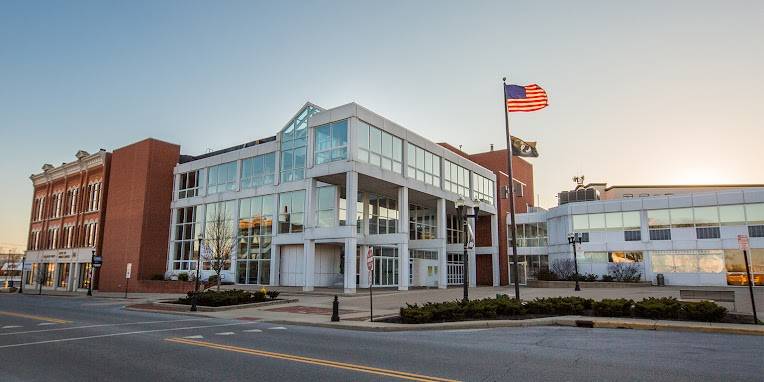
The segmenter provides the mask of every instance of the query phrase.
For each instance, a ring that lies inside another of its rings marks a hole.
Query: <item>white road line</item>
[[[5,333],[0,333],[0,336],[34,333],[43,332],[58,331],[78,329],[101,327],[121,326],[145,324],[166,323],[178,322],[211,320],[213,318],[193,318],[189,319],[170,320],[154,321],[132,322],[125,323],[107,324],[98,324],[59,328],[38,330],[24,331]],[[13,327],[22,327],[20,326],[10,326]]]
[[[183,330],[200,329],[219,327],[243,325],[253,324],[251,322],[239,322],[235,323],[221,324],[214,325],[173,328],[148,330],[116,333],[97,335],[69,338],[33,342],[4,345],[0,345],[0,349],[26,346],[42,344],[53,343],[66,342],[90,339],[112,337],[147,333],[166,332]]]
[[[0,328],[1,329],[9,329],[16,328],[20,328],[23,326],[13,325],[6,325],[8,326],[4,326]]]
[[[271,327],[267,329],[269,330],[286,330],[286,328],[282,326],[278,326],[276,327]]]
[[[236,334],[233,332],[222,332],[220,333],[214,333],[217,335],[221,335],[226,336]]]
[[[36,325],[41,326],[46,326],[55,325],[58,323],[48,322],[42,322],[44,323],[39,323]]]
[[[252,333],[259,333],[263,331],[259,329],[250,329],[248,330],[243,330],[243,332]]]
[[[192,339],[202,339],[205,337],[201,335],[193,335],[191,336],[186,336],[181,338]]]
[[[443,332],[450,333],[469,333],[482,331],[489,330],[485,328],[477,328],[475,329],[460,329],[446,330]]]

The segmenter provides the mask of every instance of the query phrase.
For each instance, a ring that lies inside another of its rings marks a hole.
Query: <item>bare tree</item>
[[[560,280],[573,280],[575,275],[575,263],[573,259],[557,259],[551,263],[550,267],[550,271],[556,275]]]
[[[217,290],[220,290],[222,270],[230,268],[236,238],[231,226],[231,222],[226,219],[226,215],[222,208],[217,207],[215,212],[207,222],[205,232],[205,236],[202,244],[205,250],[199,249],[202,254],[202,259],[205,263],[209,263],[210,268],[217,274]]]

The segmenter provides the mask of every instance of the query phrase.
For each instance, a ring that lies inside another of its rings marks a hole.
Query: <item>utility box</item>
[[[656,278],[657,286],[665,286],[665,278],[663,274],[661,273],[660,273],[656,275]]]

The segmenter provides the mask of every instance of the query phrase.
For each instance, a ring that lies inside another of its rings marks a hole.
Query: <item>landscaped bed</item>
[[[201,292],[188,292],[186,297],[179,298],[175,303],[177,304],[192,305],[194,298],[196,294],[196,304],[200,306],[215,307],[249,304],[276,300],[280,292],[272,290],[267,292],[265,289],[253,292],[237,289],[219,291],[209,290]]]
[[[498,297],[473,300],[467,302],[457,301],[408,305],[400,309],[400,323],[413,324],[476,320],[513,319],[523,319],[554,316],[575,315],[606,317],[618,317],[709,322],[739,322],[735,317],[728,315],[727,309],[710,301],[692,302],[680,301],[674,298],[646,298],[636,302],[629,299],[605,299],[597,301],[579,297],[561,297],[539,298],[528,301],[518,301],[506,295],[496,295]]]

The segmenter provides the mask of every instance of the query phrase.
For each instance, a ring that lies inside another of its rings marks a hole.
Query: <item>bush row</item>
[[[402,323],[425,323],[485,319],[508,318],[526,315],[543,315],[547,316],[570,315],[583,315],[588,314],[605,317],[630,317],[660,319],[680,319],[694,321],[719,322],[726,316],[727,309],[711,302],[681,302],[673,298],[647,298],[638,302],[628,299],[606,299],[598,301],[577,297],[563,297],[537,298],[533,300],[520,302],[505,295],[497,295],[496,298],[477,299],[466,302],[456,301],[407,305],[399,310]]]
[[[177,303],[181,304],[192,305],[195,294],[197,299],[197,305],[214,307],[236,305],[251,303],[262,302],[268,299],[272,300],[277,298],[280,292],[272,290],[270,291],[261,290],[253,292],[235,289],[219,291],[209,290],[201,292],[188,292],[186,297],[178,298]]]

